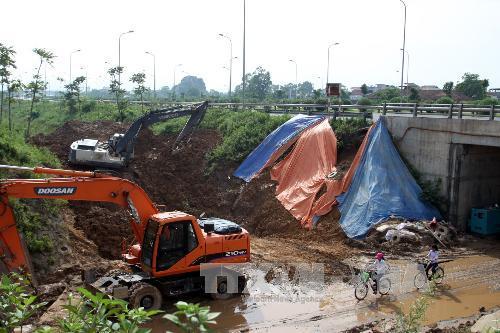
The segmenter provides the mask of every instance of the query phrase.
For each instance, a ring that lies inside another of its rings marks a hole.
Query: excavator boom
[[[76,171],[56,169],[15,167],[0,165],[0,169],[8,169],[22,171],[30,171],[40,174],[47,174],[59,176],[58,178],[36,179],[6,179],[0,181],[0,270],[14,271],[21,268],[28,269],[28,259],[27,254],[23,248],[21,239],[17,230],[13,210],[9,203],[9,197],[16,198],[57,199],[108,202],[130,209],[132,217],[130,223],[137,243],[142,243],[144,235],[144,229],[149,217],[159,212],[156,207],[141,187],[127,180],[95,172]]]

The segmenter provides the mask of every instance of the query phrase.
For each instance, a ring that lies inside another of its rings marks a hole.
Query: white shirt
[[[378,260],[376,259],[373,263],[369,265],[369,269],[375,272],[376,272],[377,275],[383,275],[388,271],[388,267],[384,260]]]
[[[431,249],[428,254],[427,256],[429,257],[431,263],[436,263],[438,262],[438,258],[439,254],[438,251],[435,251]]]

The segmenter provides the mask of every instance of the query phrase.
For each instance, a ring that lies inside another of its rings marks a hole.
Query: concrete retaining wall
[[[465,231],[471,207],[481,207],[500,202],[500,149],[491,147],[500,147],[500,122],[464,119],[415,118],[411,117],[385,116],[386,123],[401,154],[422,176],[423,180],[441,181],[440,194],[446,199],[446,203],[440,208],[445,212],[446,217],[460,229]]]

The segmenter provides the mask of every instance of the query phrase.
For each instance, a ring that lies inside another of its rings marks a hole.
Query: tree
[[[376,95],[378,99],[382,100],[382,102],[386,102],[396,99],[394,98],[399,98],[400,94],[400,90],[394,87],[389,87],[376,92],[375,95]],[[396,100],[400,102],[400,99]]]
[[[202,78],[194,76],[189,75],[182,78],[181,82],[175,87],[175,92],[180,94],[181,96],[193,98],[199,98],[207,93],[205,84]]]
[[[42,66],[44,62],[52,64],[55,57],[53,53],[44,49],[36,48],[32,51],[40,58],[40,62],[36,72],[33,76],[33,80],[26,86],[31,95],[31,102],[29,115],[28,120],[28,124],[26,132],[26,137],[30,136],[30,129],[31,123],[33,119],[33,111],[35,102],[38,101],[38,93],[44,90],[46,86],[46,82],[41,79],[40,72]]]
[[[420,101],[420,97],[418,89],[411,87],[410,90],[409,100],[416,102]]]
[[[115,96],[116,103],[119,116],[119,120],[122,121],[125,119],[125,111],[128,105],[128,101],[124,98],[125,90],[121,86],[121,82],[119,81],[119,77],[123,72],[123,67],[119,66],[108,69],[108,73],[110,76],[110,80],[109,92]]]
[[[75,113],[77,110],[76,106],[78,103],[78,111],[81,112],[81,101],[80,97],[81,93],[80,86],[85,80],[85,76],[80,76],[76,78],[75,79],[75,80],[67,85],[65,85],[66,91],[67,92],[63,95],[65,99],[68,104],[69,110],[71,113]]]
[[[15,62],[14,58],[15,52],[12,47],[6,46],[0,43],[0,80],[1,84],[0,105],[0,124],[3,119],[3,113],[4,91],[4,85],[9,86],[9,81],[11,73],[11,70],[16,68]]]
[[[148,90],[144,85],[146,77],[145,73],[136,73],[131,76],[131,77],[130,81],[136,84],[137,85],[134,89],[134,94],[140,98],[141,102],[141,110],[143,114],[144,112],[144,95],[147,90]]]
[[[300,98],[306,98],[311,97],[312,94],[314,89],[312,83],[308,81],[304,81],[298,85],[298,93]]]
[[[442,89],[448,97],[450,97],[452,96],[453,86],[454,88],[454,83],[451,81],[449,81],[444,84]]]
[[[15,100],[13,94],[19,93],[23,90],[24,86],[20,80],[15,80],[11,81],[8,87],[8,119],[9,131],[12,131],[12,124],[11,109],[11,105],[14,100]]]
[[[361,91],[363,95],[364,96],[368,94],[368,88],[366,84],[363,84],[361,87]]]
[[[489,85],[489,81],[486,79],[482,79],[484,80],[479,79],[479,74],[465,73],[462,77],[462,81],[456,85],[456,90],[463,93],[465,95],[474,99],[482,99],[486,96],[487,88]]]
[[[265,99],[270,93],[272,84],[270,73],[261,67],[260,66],[252,73],[247,75],[246,79],[247,83],[247,96],[255,98],[261,101]]]

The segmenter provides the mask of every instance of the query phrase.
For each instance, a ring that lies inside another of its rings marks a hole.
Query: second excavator
[[[95,139],[81,139],[73,142],[70,147],[69,158],[69,162],[74,165],[85,165],[109,168],[121,168],[127,166],[134,155],[134,149],[135,141],[141,129],[155,123],[185,116],[191,116],[175,141],[173,149],[182,140],[192,132],[197,125],[202,121],[208,106],[208,102],[201,103],[184,106],[178,106],[152,111],[138,118],[128,129],[125,134],[116,133],[110,137],[107,142],[102,142]]]

